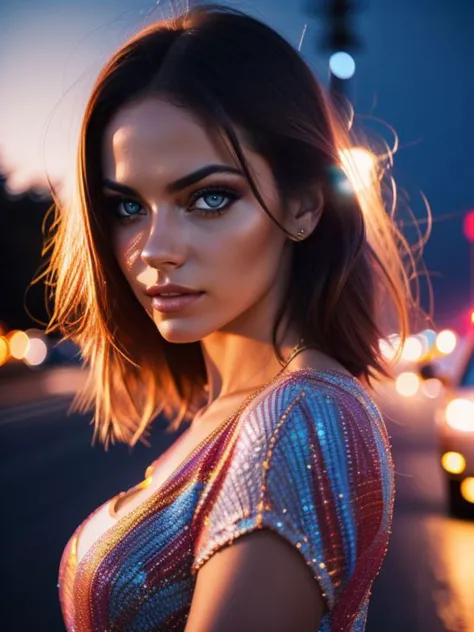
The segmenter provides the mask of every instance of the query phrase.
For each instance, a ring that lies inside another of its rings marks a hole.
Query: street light
[[[329,92],[335,106],[343,110],[349,95],[349,81],[354,75],[356,65],[352,53],[361,50],[363,46],[353,26],[353,16],[361,10],[361,0],[306,0],[306,11],[311,15],[322,16],[322,22],[326,26],[318,46],[323,50],[331,53],[329,64],[330,76]]]

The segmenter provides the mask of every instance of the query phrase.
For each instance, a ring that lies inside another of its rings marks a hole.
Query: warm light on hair
[[[172,344],[164,340],[125,282],[109,246],[107,219],[100,213],[101,141],[104,129],[115,112],[138,96],[168,94],[225,136],[262,209],[278,224],[266,207],[248,167],[234,128],[242,128],[250,146],[265,157],[275,176],[282,201],[314,189],[323,192],[325,208],[317,229],[304,241],[295,245],[290,284],[272,330],[275,353],[282,359],[276,344],[276,329],[287,307],[290,321],[305,337],[365,382],[390,376],[390,365],[381,353],[379,340],[396,331],[400,345],[392,358],[396,362],[409,330],[409,314],[415,305],[409,284],[416,279],[415,262],[409,246],[394,221],[394,208],[384,208],[382,178],[392,155],[388,149],[370,178],[361,177],[352,154],[350,181],[367,183],[343,195],[330,181],[327,173],[355,148],[362,148],[350,123],[342,119],[298,52],[272,29],[237,10],[218,5],[198,5],[182,15],[149,26],[122,46],[101,72],[85,111],[78,154],[77,188],[67,209],[58,202],[44,253],[51,256],[47,277],[54,305],[48,332],[57,328],[80,347],[84,361],[90,368],[89,382],[73,404],[81,412],[94,409],[95,433],[106,445],[115,439],[131,444],[145,439],[151,420],[162,412],[175,428],[205,402],[206,375],[200,343]],[[394,182],[390,178],[387,190],[394,195]]]

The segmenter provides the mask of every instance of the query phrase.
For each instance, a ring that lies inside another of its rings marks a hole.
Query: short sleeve
[[[381,417],[375,419],[377,411],[354,378],[348,390],[310,380],[298,382],[276,391],[258,405],[243,419],[227,470],[216,488],[209,492],[202,529],[196,542],[193,573],[218,549],[229,544],[239,537],[257,529],[268,528],[278,534],[298,550],[319,585],[330,612],[340,603],[338,618],[353,619],[366,600],[372,582],[379,569],[386,550],[393,498],[388,438]]]

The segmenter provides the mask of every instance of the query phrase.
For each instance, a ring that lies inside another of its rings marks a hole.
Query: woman
[[[152,421],[160,412],[171,420],[171,430],[189,424],[176,442],[148,468],[144,481],[98,508],[75,532],[63,553],[59,579],[60,598],[67,631],[294,632],[364,630],[371,588],[386,552],[393,509],[393,468],[385,425],[369,393],[370,378],[388,376],[378,342],[395,315],[403,340],[407,332],[409,293],[394,223],[383,210],[379,182],[356,195],[340,166],[341,151],[350,146],[349,137],[328,104],[327,98],[297,51],[269,27],[237,10],[207,4],[143,30],[116,53],[99,76],[85,113],[79,151],[77,199],[56,218],[50,273],[56,304],[50,323],[78,344],[90,369],[90,381],[78,401],[80,409],[95,407],[95,433],[106,445],[115,439],[133,445],[148,435]]]

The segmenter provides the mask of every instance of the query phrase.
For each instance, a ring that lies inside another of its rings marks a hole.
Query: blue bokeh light
[[[334,75],[340,79],[349,79],[354,75],[355,71],[355,62],[352,56],[345,52],[337,52],[330,56],[329,65],[330,69],[333,75]]]

